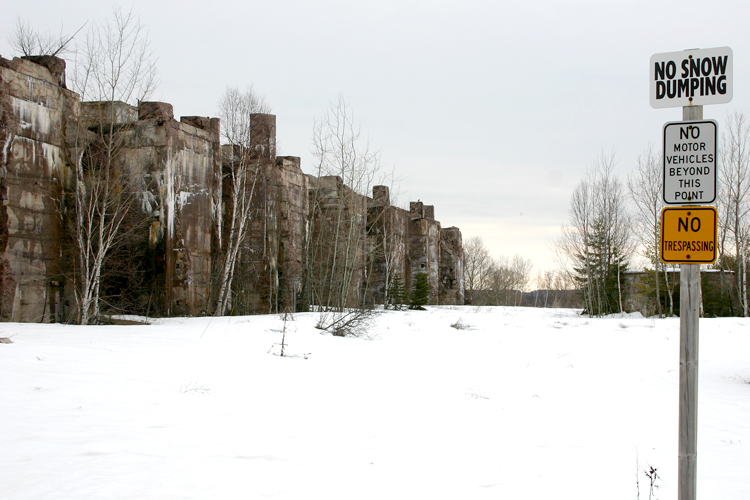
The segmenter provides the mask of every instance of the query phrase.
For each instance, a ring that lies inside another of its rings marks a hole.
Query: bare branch
[[[62,27],[59,34],[55,35],[49,32],[42,33],[32,28],[29,22],[23,22],[20,18],[16,18],[16,23],[13,31],[8,37],[8,42],[12,49],[24,56],[42,55],[55,56],[59,56],[70,52],[69,45],[87,23],[83,25],[72,35],[63,34]]]

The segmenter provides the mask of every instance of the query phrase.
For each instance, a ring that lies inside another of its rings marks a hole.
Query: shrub
[[[344,337],[350,337],[369,338],[369,331],[373,326],[376,313],[375,309],[365,308],[355,308],[342,311],[322,311],[315,327],[328,332],[335,336]]]
[[[392,278],[388,288],[388,297],[387,306],[391,307],[395,310],[403,310],[408,302],[408,292],[403,281],[403,279],[400,273],[396,273]]]
[[[410,296],[410,309],[419,310],[425,310],[423,306],[427,305],[429,301],[431,289],[427,273],[420,273],[415,276],[412,292]]]

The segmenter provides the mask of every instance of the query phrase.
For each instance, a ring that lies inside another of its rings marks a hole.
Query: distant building
[[[734,272],[714,269],[701,269],[702,306],[703,315],[709,317],[742,315],[737,296]],[[648,317],[657,314],[657,308],[654,271],[632,270],[626,272],[624,276],[624,302],[623,306],[626,312],[639,312]],[[660,294],[663,314],[669,314],[670,310],[677,316],[680,311],[680,269],[671,269],[660,273]]]

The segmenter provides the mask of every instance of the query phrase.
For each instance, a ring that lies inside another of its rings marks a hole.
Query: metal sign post
[[[694,49],[678,52],[654,54],[650,60],[650,105],[655,108],[683,107],[683,123],[667,123],[664,128],[664,176],[663,199],[666,204],[687,203],[691,205],[662,211],[662,236],[660,257],[663,262],[680,263],[680,330],[678,500],[696,500],[697,475],[698,347],[700,301],[700,263],[712,263],[715,259],[716,229],[716,211],[699,205],[714,203],[716,192],[717,142],[717,123],[703,120],[703,105],[717,104],[730,102],[733,96],[733,52],[728,46],[708,49]],[[711,213],[713,218],[713,242],[706,234]]]
[[[678,456],[678,500],[695,500],[697,480],[697,430],[698,400],[698,355],[700,288],[700,264],[680,264],[680,358],[679,381],[679,433]],[[683,121],[703,120],[703,106],[684,106],[683,111]]]

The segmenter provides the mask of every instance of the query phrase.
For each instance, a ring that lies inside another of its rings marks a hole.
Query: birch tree
[[[392,187],[380,185],[373,188],[373,199],[367,211],[367,259],[369,263],[365,271],[369,274],[368,291],[375,303],[381,302],[386,305],[394,304],[402,297],[398,296],[404,281],[394,284],[393,280],[399,275],[399,281],[403,276],[406,252],[406,221],[397,216],[397,207],[393,204],[392,195],[393,191]],[[396,296],[392,296],[392,292],[396,292]],[[382,276],[383,282],[378,281]]]
[[[633,229],[635,238],[640,245],[641,253],[653,267],[653,271],[657,316],[662,316],[660,273],[663,266],[660,259],[660,246],[661,238],[660,227],[661,211],[664,205],[662,198],[663,180],[660,155],[654,152],[653,148],[650,144],[648,149],[638,156],[636,169],[628,176],[627,185],[630,196],[634,204],[633,221]]]
[[[483,305],[496,305],[517,306],[521,304],[522,297],[531,277],[532,262],[516,254],[513,258],[502,257],[492,260],[490,265],[482,279],[483,285],[486,290],[485,294],[487,297],[481,301]]]
[[[370,251],[380,252],[382,255],[384,266],[383,272],[385,280],[383,286],[385,293],[383,300],[384,305],[392,302],[390,295],[392,288],[392,282],[397,274],[400,276],[399,270],[403,268],[406,250],[405,235],[401,227],[397,227],[396,218],[393,210],[388,210],[382,215],[386,218],[383,222],[384,230],[380,244],[380,248],[373,249]]]
[[[253,210],[253,198],[262,166],[253,156],[252,146],[253,134],[251,123],[252,115],[258,113],[270,113],[271,109],[262,96],[258,96],[251,85],[243,93],[235,87],[227,87],[219,103],[219,112],[221,120],[222,137],[229,147],[224,149],[229,153],[223,160],[228,167],[223,174],[230,181],[230,197],[228,210],[229,228],[220,271],[218,291],[214,314],[218,316],[225,314],[231,302],[231,293],[238,259],[247,236]]]
[[[576,280],[586,312],[591,315],[600,316],[624,310],[622,285],[623,275],[633,250],[630,231],[630,217],[627,211],[622,185],[614,172],[615,163],[614,156],[602,154],[588,170],[586,176],[575,189],[571,197],[570,224],[562,227],[562,236],[554,244],[560,262]]]
[[[120,160],[129,136],[122,132],[122,117],[116,101],[136,105],[152,93],[156,84],[155,60],[149,48],[148,31],[134,14],[114,8],[113,19],[102,23],[93,23],[84,44],[77,49],[72,83],[73,89],[80,94],[82,101],[95,101],[90,114],[84,118],[86,130],[73,130],[76,156],[71,163],[75,171],[75,219],[74,238],[77,249],[77,295],[80,324],[86,324],[99,316],[100,305],[102,270],[112,249],[124,235],[120,229],[136,198],[133,188],[131,172],[123,171]]]
[[[349,305],[362,306],[364,295],[355,291],[354,286],[363,271],[363,244],[366,233],[367,196],[380,169],[380,156],[378,151],[372,150],[368,141],[363,138],[360,128],[355,123],[351,108],[340,95],[338,101],[330,104],[328,111],[321,120],[315,123],[313,134],[313,153],[317,163],[317,183],[310,201],[311,226],[308,233],[306,286],[309,304],[317,305],[324,309],[342,310]]]
[[[748,317],[747,254],[750,249],[750,123],[744,113],[737,112],[728,117],[722,138],[720,152],[721,168],[719,172],[719,180],[720,196],[718,196],[719,222],[718,244],[720,257],[719,261],[720,267],[724,269],[727,253],[733,251],[732,257],[735,274],[735,284],[743,315]]]
[[[535,307],[550,307],[557,308],[564,307],[569,308],[578,306],[570,300],[572,298],[568,292],[575,289],[575,285],[568,280],[568,274],[563,271],[556,269],[547,269],[549,270],[540,271],[536,281],[537,289],[544,294],[541,298],[538,293],[535,297]],[[542,302],[539,303],[540,297]]]
[[[467,240],[464,244],[464,274],[465,284],[470,304],[474,303],[474,290],[485,289],[489,278],[489,272],[493,264],[493,260],[481,237],[475,236]]]

